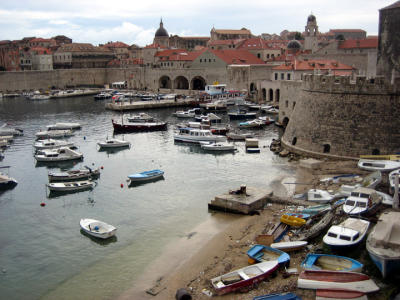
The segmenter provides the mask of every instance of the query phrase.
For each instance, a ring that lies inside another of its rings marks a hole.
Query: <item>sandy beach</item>
[[[287,206],[281,204],[269,203],[259,215],[249,216],[215,213],[210,220],[218,220],[211,227],[210,223],[203,224],[194,230],[195,234],[179,241],[179,245],[170,245],[166,250],[164,255],[158,259],[153,264],[138,282],[133,283],[133,287],[124,293],[117,299],[121,300],[132,299],[174,299],[178,289],[183,288],[189,292],[193,299],[210,299],[213,292],[210,279],[233,270],[248,265],[248,258],[246,252],[252,245],[256,244],[256,237],[264,232],[268,226],[277,222]],[[351,173],[363,175],[367,173],[358,169],[355,161],[332,161],[319,163],[316,167],[310,168],[298,167],[296,178],[297,183],[293,192],[300,193],[319,184],[319,179],[328,176]],[[236,299],[249,300],[256,296],[272,293],[293,291],[305,299],[315,299],[315,292],[311,290],[300,290],[296,288],[297,275],[285,276],[281,270],[277,276],[261,283],[255,288],[244,293],[232,293],[221,296],[212,296],[212,299]],[[316,249],[320,245],[310,243],[308,247],[298,251],[290,253],[291,259],[290,268],[298,268],[307,253]],[[164,264],[167,257],[170,264]],[[162,268],[157,268],[163,260]]]

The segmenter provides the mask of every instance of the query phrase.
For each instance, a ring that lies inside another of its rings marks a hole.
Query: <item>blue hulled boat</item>
[[[347,257],[334,255],[324,254],[308,254],[304,260],[301,264],[301,268],[309,270],[323,270],[342,271],[361,272],[362,268],[363,268],[363,264],[351,258]]]
[[[281,293],[279,294],[272,294],[257,296],[252,299],[254,300],[301,300],[301,298],[295,294],[293,293]]]
[[[154,170],[146,171],[139,173],[132,174],[128,176],[131,182],[137,182],[148,181],[156,179],[163,177],[164,173],[164,171],[157,169]]]
[[[248,254],[249,258],[255,260],[258,264],[259,262],[277,260],[279,264],[280,265],[284,266],[289,265],[290,261],[290,257],[287,253],[280,250],[267,246],[259,244],[255,245],[247,251],[247,256]]]

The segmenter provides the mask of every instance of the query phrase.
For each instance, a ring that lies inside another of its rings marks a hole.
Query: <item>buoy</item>
[[[86,140],[86,136],[82,137],[85,139],[83,140]]]
[[[121,182],[120,187],[123,188],[123,184]]]
[[[102,167],[101,165],[101,169],[104,169],[103,165]]]
[[[40,202],[40,206],[43,207],[46,205],[43,201],[41,204]]]

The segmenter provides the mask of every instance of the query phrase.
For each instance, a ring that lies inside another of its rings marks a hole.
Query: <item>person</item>
[[[175,94],[174,101],[175,102],[177,102],[177,96]]]

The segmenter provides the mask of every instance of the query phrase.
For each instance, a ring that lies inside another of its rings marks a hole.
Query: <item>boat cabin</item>
[[[185,127],[187,128],[180,128],[179,130],[179,134],[182,135],[187,135],[195,137],[197,137],[212,136],[212,134],[210,130],[201,129],[193,128]]]
[[[354,241],[355,241],[359,238],[360,234],[358,231],[352,229],[340,227],[341,226],[332,226],[329,230],[327,234],[327,236],[331,238],[349,242]]]
[[[206,85],[205,88],[205,92],[210,95],[221,95],[225,93],[226,93],[226,84],[215,84],[213,85]]]
[[[343,206],[343,211],[349,214],[361,214],[366,212],[375,205],[381,202],[382,198],[375,190],[367,188],[359,187],[352,191],[350,195],[346,200]]]

